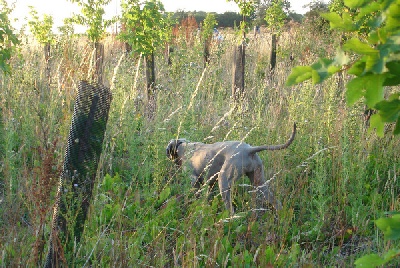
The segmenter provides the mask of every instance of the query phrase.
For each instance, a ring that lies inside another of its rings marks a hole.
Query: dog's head
[[[187,140],[184,139],[171,139],[166,149],[166,153],[167,157],[171,160],[178,160],[179,156],[178,151],[179,146]]]

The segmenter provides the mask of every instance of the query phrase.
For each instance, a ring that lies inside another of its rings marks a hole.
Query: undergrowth
[[[390,246],[377,231],[372,221],[387,211],[399,211],[399,139],[390,135],[391,131],[382,139],[367,131],[362,104],[346,107],[342,84],[336,77],[317,87],[307,83],[292,87],[284,87],[285,81],[293,65],[310,64],[322,53],[330,54],[339,37],[318,35],[301,26],[295,26],[280,38],[278,64],[273,78],[266,79],[270,49],[270,36],[266,34],[248,44],[246,57],[246,85],[245,96],[236,107],[231,100],[232,65],[234,34],[226,30],[224,41],[213,46],[210,64],[203,70],[201,43],[188,44],[178,40],[169,66],[161,50],[157,55],[157,113],[151,122],[144,118],[146,103],[143,63],[139,58],[124,55],[123,46],[111,35],[105,42],[105,80],[113,81],[113,99],[91,207],[82,239],[65,257],[70,267],[260,267],[350,266],[359,257],[368,253],[382,253]],[[26,40],[18,57],[13,58],[13,75],[0,79],[0,252],[0,266],[6,267],[42,265],[47,249],[52,207],[72,113],[77,81],[90,76],[91,69],[87,62],[92,52],[83,37],[60,40],[53,50],[50,85],[46,83],[41,48]],[[298,126],[298,133],[293,144],[284,151],[259,153],[277,196],[283,203],[283,210],[278,213],[272,210],[261,213],[254,204],[248,179],[244,178],[235,184],[233,198],[237,213],[231,217],[225,209],[217,188],[213,199],[208,202],[205,193],[196,199],[186,171],[180,169],[166,158],[165,149],[169,140],[178,137],[209,143],[226,140],[243,140],[250,144],[280,144],[288,139],[294,121]],[[294,55],[293,62],[288,55]]]

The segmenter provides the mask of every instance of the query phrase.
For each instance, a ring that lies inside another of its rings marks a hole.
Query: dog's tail
[[[293,141],[295,137],[296,133],[296,123],[294,123],[293,130],[291,136],[287,142],[283,144],[277,145],[269,145],[257,146],[253,147],[249,150],[249,154],[253,154],[264,150],[279,150],[287,148]]]

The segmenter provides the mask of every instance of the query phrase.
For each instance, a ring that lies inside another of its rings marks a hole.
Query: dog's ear
[[[172,139],[169,143],[166,149],[166,154],[169,159],[174,160],[178,158],[177,147],[178,149],[179,145],[183,143],[183,139]]]

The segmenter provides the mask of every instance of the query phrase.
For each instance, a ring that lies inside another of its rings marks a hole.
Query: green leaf
[[[348,74],[352,74],[358,76],[360,76],[365,72],[366,66],[365,58],[363,58],[354,63],[352,67],[348,70]]]
[[[391,240],[395,240],[400,238],[400,214],[396,214],[391,217],[387,218],[380,218],[377,220],[375,222],[377,226],[384,234],[385,239]]]
[[[341,29],[345,31],[350,31],[354,30],[354,26],[352,21],[350,17],[347,13],[343,13],[343,18],[338,14],[335,12],[331,12],[329,13],[322,13],[321,15],[322,17],[330,22],[330,28],[333,29]]]
[[[380,102],[376,104],[376,109],[379,110],[379,113],[381,117],[384,122],[394,122],[399,118],[400,114],[400,101],[399,99],[396,99],[392,100],[388,100],[390,101],[385,100]]]
[[[291,73],[288,77],[287,80],[286,85],[289,86],[295,85],[300,83],[311,78],[312,76],[313,68],[310,66],[297,66],[293,68]]]
[[[313,70],[312,73],[312,80],[313,84],[321,83],[331,76],[333,74],[341,70],[340,66],[337,65],[336,61],[330,59],[322,58],[311,66]]]
[[[359,86],[362,84],[361,81],[357,80],[357,78],[354,78],[354,79],[348,82],[346,86],[347,86],[346,95],[346,100],[348,105],[352,105],[362,98],[365,94],[364,87]]]
[[[365,6],[361,8],[358,15],[357,16],[357,20],[358,20],[362,19],[365,16],[369,15],[375,12],[377,12],[381,10],[381,4],[377,2],[372,2],[372,4],[369,0],[368,3],[369,1],[368,5]],[[364,2],[366,2],[365,0]]]
[[[344,3],[347,7],[352,8],[358,8],[364,6],[367,2],[371,2],[367,0],[344,0]]]
[[[386,78],[383,85],[386,86],[395,86],[400,84],[400,76],[398,75],[400,72],[400,61],[396,60],[396,61],[387,62],[386,65],[387,70],[388,68],[388,78]]]
[[[384,135],[384,123],[381,118],[379,114],[375,114],[371,116],[370,121],[370,126],[368,132],[370,132],[375,129],[376,129],[376,132],[379,137],[383,137]]]
[[[374,254],[368,254],[370,255],[366,255],[356,260],[354,263],[356,266],[357,267],[373,268],[384,264],[385,262],[386,261],[379,256],[380,255]]]
[[[375,104],[383,100],[383,95],[384,91],[383,86],[384,79],[384,75],[376,75],[370,74],[363,76],[357,77],[347,83],[346,99],[348,104],[351,105],[357,101],[363,96],[365,96],[368,107],[373,108]]]
[[[388,9],[386,15],[387,16],[386,21],[386,28],[391,30],[392,31],[396,31],[394,30],[399,29],[400,19],[399,21],[400,13],[400,5],[396,2],[392,4],[391,4]]]
[[[400,116],[397,120],[396,125],[394,131],[394,135],[399,135],[400,133]]]
[[[353,38],[349,40],[343,45],[343,49],[346,51],[350,51],[354,52],[358,54],[365,55],[378,55],[379,51],[373,48],[368,44],[360,41],[360,40],[356,38]]]
[[[366,72],[370,71],[378,74],[383,72],[384,70],[384,59],[377,54],[373,54],[375,55],[367,55],[366,58]]]
[[[384,99],[384,91],[383,82],[385,81],[386,75],[371,75],[367,76],[363,76],[366,89],[366,93],[365,95],[367,107],[373,108],[376,104]]]
[[[313,84],[321,83],[323,81],[330,75],[328,69],[331,64],[332,64],[333,60],[322,58],[323,59],[319,59],[319,61],[315,63],[311,66],[316,72],[313,72],[312,76]]]
[[[390,250],[386,253],[385,253],[383,257],[385,261],[385,263],[386,263],[395,258],[399,256],[400,254],[400,249],[392,249]]]

